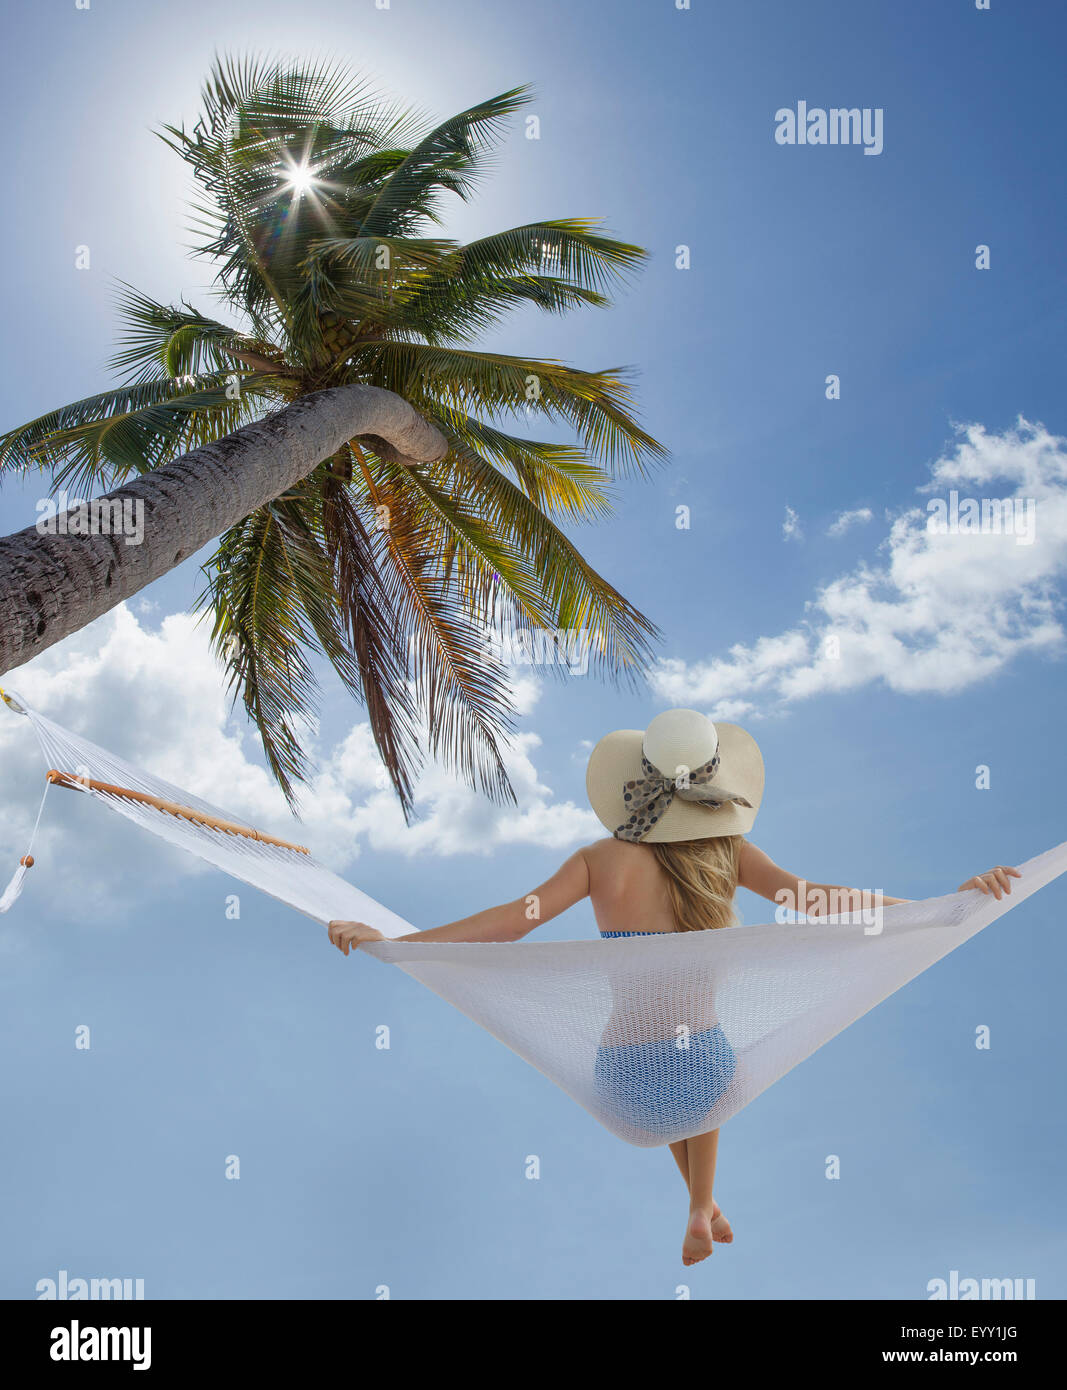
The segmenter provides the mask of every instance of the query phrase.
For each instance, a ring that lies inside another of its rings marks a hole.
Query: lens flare
[[[316,181],[314,172],[307,164],[303,163],[291,167],[287,172],[284,180],[297,196],[302,196],[315,187]]]

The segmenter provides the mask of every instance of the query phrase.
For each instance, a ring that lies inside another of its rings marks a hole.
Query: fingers
[[[998,901],[1005,895],[1011,895],[1011,877],[1021,877],[1019,870],[1006,866],[998,865],[981,877],[990,885],[989,889]]]
[[[346,957],[354,946],[358,948],[362,934],[370,930],[365,924],[340,920],[333,920],[328,925],[328,934],[330,942],[335,945]]]
[[[1019,873],[1004,866],[998,866],[978,877],[977,882],[983,892],[992,894],[998,902],[1007,894],[1011,894],[1010,876],[1020,877]]]
[[[1005,894],[1010,894],[1011,890],[1011,886],[1009,872],[1004,866],[998,866],[990,872],[1003,889]]]
[[[1018,869],[1008,866],[999,865],[994,868],[969,880],[960,887],[959,891],[974,888],[986,895],[992,894],[998,902],[1003,896],[1011,893],[1011,878],[1020,878],[1021,874]]]

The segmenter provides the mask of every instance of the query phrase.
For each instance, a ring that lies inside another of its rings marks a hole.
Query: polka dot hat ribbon
[[[713,780],[719,768],[720,757],[717,752],[709,761],[692,770],[681,769],[674,777],[666,776],[642,754],[642,778],[623,783],[623,796],[630,813],[628,820],[614,831],[614,838],[636,842],[640,842],[667,810],[675,796],[705,805],[710,811],[732,802],[748,808],[752,805],[745,797],[714,785]]]

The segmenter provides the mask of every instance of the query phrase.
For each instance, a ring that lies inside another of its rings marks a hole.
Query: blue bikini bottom
[[[710,1029],[690,1034],[688,1039],[674,1038],[599,1047],[595,1062],[594,1079],[596,1095],[615,1117],[629,1123],[650,1135],[670,1136],[686,1129],[692,1134],[703,1132],[701,1127],[730,1083],[736,1068],[736,1055],[718,1023]],[[600,932],[606,939],[660,934],[643,931]]]
[[[727,1088],[736,1068],[736,1057],[719,1024],[710,1029],[688,1035],[688,1047],[675,1038],[600,1047],[597,1052],[594,1075],[596,1094],[616,1118],[627,1121],[649,1134],[666,1136],[688,1128],[696,1134]]]

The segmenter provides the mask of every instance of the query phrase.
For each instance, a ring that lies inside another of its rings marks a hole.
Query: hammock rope
[[[30,835],[26,854],[22,856],[12,878],[0,896],[0,914],[5,913],[10,909],[21,894],[28,871],[35,863],[32,852],[42,817],[49,788],[47,779],[35,821]]]
[[[772,923],[714,931],[563,942],[455,943],[391,940],[415,931],[409,923],[322,865],[303,846],[254,830],[192,794],[138,768],[32,710],[10,693],[0,693],[12,709],[30,719],[50,771],[46,784],[78,790],[160,837],[324,924],[333,919],[359,920],[376,927],[387,939],[362,948],[383,963],[394,964],[465,1014],[559,1086],[615,1135],[642,1148],[661,1145],[717,1128],[845,1027],[1067,869],[1067,842],[1022,864],[1011,894],[998,901],[975,890],[887,908],[876,930],[864,912],[812,922]]]
[[[305,847],[277,838],[238,823],[208,816],[189,807],[141,792],[96,781],[85,777],[50,769],[46,774],[47,783],[74,789],[81,789],[148,805],[156,809],[217,831],[241,836],[307,855],[311,852]]]

